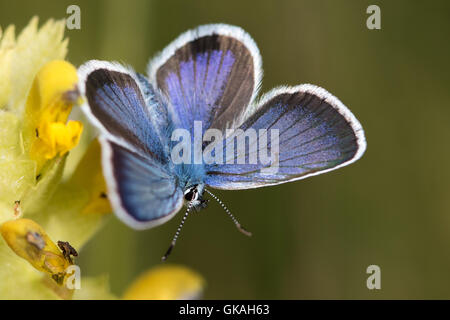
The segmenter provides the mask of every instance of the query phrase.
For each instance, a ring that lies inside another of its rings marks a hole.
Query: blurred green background
[[[209,208],[189,218],[169,262],[188,266],[201,273],[208,283],[204,298],[211,299],[412,298],[450,298],[450,148],[450,76],[449,59],[450,3],[446,1],[272,1],[268,0],[248,1],[237,0],[217,1],[12,1],[0,0],[0,24],[3,28],[12,23],[21,30],[33,15],[38,15],[42,22],[51,17],[65,18],[67,5],[76,4],[81,7],[81,30],[66,30],[70,41],[68,59],[77,66],[89,59],[117,60],[131,65],[143,73],[149,59],[181,33],[200,24],[222,22],[240,26],[252,35],[261,51],[265,73],[262,92],[281,84],[311,83],[322,86],[337,96],[354,112],[366,131],[368,150],[361,160],[343,169],[294,183],[254,190],[217,193],[239,219],[255,236],[248,238],[239,233],[219,205],[212,202]],[[109,273],[112,291],[119,295],[135,277],[143,271],[160,263],[160,258],[167,248],[181,218],[178,214],[173,220],[157,228],[139,232],[130,229],[113,217],[82,251],[80,260],[83,276]],[[371,3],[381,6],[382,30],[368,30],[366,9]],[[382,290],[368,290],[366,268],[373,263],[381,267]]]

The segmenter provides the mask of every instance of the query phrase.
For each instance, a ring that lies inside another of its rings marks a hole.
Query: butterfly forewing
[[[204,131],[210,127],[223,130],[226,126],[231,124],[242,115],[249,104],[256,94],[261,75],[259,51],[251,38],[240,28],[221,25],[210,25],[185,33],[176,40],[153,61],[149,65],[150,78],[155,84],[168,98],[178,121],[179,126],[192,131],[194,121],[201,121]]]
[[[104,134],[114,141],[123,142],[129,149],[146,154],[151,153],[154,157],[162,162],[168,161],[163,148],[159,134],[152,122],[150,110],[146,103],[146,99],[136,78],[134,73],[128,71],[120,65],[97,61],[89,61],[80,68],[81,87],[83,88],[87,102],[83,107],[90,118]]]

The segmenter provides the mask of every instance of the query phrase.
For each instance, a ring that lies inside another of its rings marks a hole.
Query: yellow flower
[[[101,151],[98,141],[91,142],[86,134],[80,139],[83,126],[81,122],[68,120],[72,107],[80,102],[75,67],[63,60],[67,51],[67,40],[63,40],[64,22],[50,20],[41,28],[37,28],[37,18],[33,18],[29,24],[16,39],[13,26],[8,27],[3,35],[0,34],[0,235],[0,299],[116,299],[110,292],[106,276],[87,278],[81,275],[81,289],[73,290],[68,288],[70,268],[76,267],[71,257],[77,254],[73,247],[80,249],[102,225],[111,210],[100,161]],[[205,282],[200,275],[184,267],[168,265],[152,269],[137,280],[124,295],[128,299],[177,299],[198,298],[202,293]],[[55,244],[49,237],[60,240]],[[65,166],[67,158],[69,163],[69,171]]]
[[[74,147],[78,144],[83,127],[81,123],[77,121],[70,121],[66,124],[59,122],[48,122],[44,120],[38,127],[36,132],[40,132],[33,144],[31,150],[31,157],[35,159],[39,159],[41,158],[46,160],[51,159],[58,155],[63,156]]]
[[[0,223],[12,218],[12,205],[19,199],[25,208],[29,199],[32,194],[34,199],[41,197],[44,193],[48,194],[50,182],[59,175],[64,164],[64,159],[57,157],[53,160],[36,159],[31,157],[30,151],[39,119],[37,118],[30,119],[25,111],[26,100],[30,96],[39,96],[30,92],[33,82],[37,85],[44,83],[36,76],[41,68],[51,61],[64,59],[67,52],[67,39],[64,40],[64,32],[65,24],[64,20],[55,21],[51,19],[38,29],[38,18],[34,17],[17,38],[14,26],[9,26],[0,37],[0,178],[0,210]],[[63,87],[69,87],[73,90],[76,80],[76,74],[73,66],[68,76],[56,74],[56,78],[53,83],[54,90],[45,90],[45,101],[49,101],[52,95],[50,91],[59,92],[62,87],[54,82],[60,78],[64,78]],[[44,124],[45,130],[51,134],[56,129]],[[71,126],[69,132],[79,131],[82,129]],[[48,89],[52,86],[43,85]],[[55,148],[58,143],[55,138]],[[72,143],[77,143],[75,138]],[[40,90],[32,90],[36,93]],[[48,76],[43,75],[50,81]],[[42,170],[44,163],[46,167]],[[72,85],[67,84],[72,81]],[[69,143],[64,143],[69,147]]]
[[[74,104],[80,101],[80,97],[77,87],[77,73],[75,67],[63,60],[53,60],[42,67],[37,74],[33,82],[26,104],[25,118],[27,121],[23,131],[25,149],[28,150],[31,143],[31,158],[38,162],[38,172],[46,160],[59,156],[62,156],[78,144],[82,130],[82,124],[78,121],[69,121],[66,125],[66,122]]]
[[[165,265],[163,266],[155,267],[142,275],[128,288],[124,295],[124,300],[170,300],[193,299],[197,299],[201,297],[205,284],[204,279],[197,273],[183,266],[171,265]]]
[[[64,38],[65,20],[47,22],[39,29],[37,18],[33,18],[16,39],[13,26],[8,27],[0,38],[0,231],[0,299],[115,298],[109,292],[108,284],[104,277],[90,279],[82,276],[81,290],[66,289],[67,267],[74,267],[71,256],[74,252],[71,245],[79,249],[86,243],[101,226],[106,212],[110,210],[100,164],[100,148],[86,148],[90,141],[85,139],[82,147],[78,146],[76,161],[71,164],[75,171],[64,176],[65,164],[70,150],[79,143],[83,125],[78,121],[67,121],[72,107],[80,102],[77,85],[77,75],[75,67],[63,60],[67,52],[67,42]],[[56,244],[50,239],[49,234],[54,239],[65,240]],[[82,214],[87,207],[89,214]]]
[[[61,286],[64,282],[67,268],[73,263],[70,257],[70,250],[66,249],[66,255],[61,251],[49,237],[45,232],[43,228],[35,222],[29,219],[18,219],[3,223],[0,227],[0,232],[8,245],[16,254],[26,260],[35,268],[40,271],[48,273]],[[64,248],[68,248],[66,243],[62,243],[66,245]],[[76,254],[76,251],[72,252]]]

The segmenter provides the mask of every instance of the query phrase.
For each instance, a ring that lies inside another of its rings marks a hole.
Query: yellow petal
[[[66,61],[59,60],[55,60],[46,64],[40,69],[35,78],[26,103],[25,124],[23,133],[24,139],[25,149],[29,150],[30,145],[36,140],[44,138],[49,132],[45,131],[50,123],[59,122],[65,124],[69,115],[73,105],[79,96],[76,85],[77,83],[77,75],[75,67]]]
[[[163,266],[155,267],[142,275],[129,287],[124,296],[124,299],[129,300],[165,300],[188,299],[194,299],[199,298],[202,294],[205,283],[204,279],[197,273],[183,266],[169,265],[165,265]]]
[[[56,148],[58,151],[60,156],[62,156],[77,145],[80,139],[83,127],[82,123],[78,121],[69,121],[66,125],[57,129],[54,133],[56,136]]]
[[[63,60],[54,60],[45,64],[39,71],[34,79],[32,88],[27,103],[27,108],[29,107],[33,109],[32,111],[41,111],[38,109],[47,108],[54,114],[48,115],[46,116],[50,117],[49,121],[57,121],[66,122],[71,107],[75,101],[65,98],[66,93],[76,89],[76,85],[78,80],[76,68],[71,64]]]
[[[58,155],[63,156],[64,155],[78,144],[83,128],[81,122],[75,121],[70,121],[66,124],[61,122],[47,123],[41,126],[40,137],[34,141],[31,151],[32,158],[37,159],[43,158],[48,160],[53,158]]]
[[[48,63],[43,66],[36,76],[34,81],[26,103],[25,123],[23,131],[24,149],[30,151],[31,158],[37,161],[38,172],[42,168],[46,161],[57,156],[62,156],[78,144],[83,128],[81,122],[75,121],[70,121],[66,124],[67,119],[71,111],[73,105],[79,101],[80,97],[77,87],[77,73],[75,67],[66,61],[60,60],[56,60]]]
[[[19,219],[7,221],[0,226],[0,232],[8,245],[17,255],[26,260],[35,268],[40,271],[50,274],[59,284],[63,283],[65,271],[72,263],[64,255],[48,236],[40,225],[29,219]]]
[[[79,163],[76,170],[72,176],[70,182],[89,192],[89,200],[83,209],[81,214],[107,214],[113,212],[108,199],[107,189],[102,170],[101,163],[101,146],[96,138],[90,145],[83,158]]]

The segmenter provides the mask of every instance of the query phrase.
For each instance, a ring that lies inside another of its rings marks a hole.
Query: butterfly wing
[[[86,103],[81,107],[90,120],[101,131],[102,156],[103,170],[108,189],[108,194],[115,213],[119,218],[132,227],[139,229],[151,227],[167,221],[182,207],[183,195],[177,180],[171,171],[169,164],[169,158],[165,145],[165,134],[168,123],[167,113],[160,103],[150,84],[143,78],[120,65],[106,62],[90,61],[79,68],[79,85],[81,92],[86,98]]]
[[[202,26],[183,34],[173,42],[158,56],[149,63],[148,71],[150,82],[160,89],[170,102],[170,106],[178,126],[187,129],[192,133],[194,121],[202,121],[203,131],[209,128],[224,129],[242,116],[247,106],[256,96],[262,75],[261,62],[259,51],[251,37],[240,28],[222,24]]]
[[[339,100],[324,89],[311,85],[301,85],[293,88],[281,88],[275,89],[264,96],[256,107],[250,108],[247,117],[239,128],[244,131],[250,128],[255,130],[266,129],[270,132],[272,128],[278,130],[278,153],[275,163],[263,165],[258,156],[258,162],[249,165],[250,152],[246,151],[245,156],[245,164],[227,164],[226,161],[237,162],[238,153],[234,152],[223,164],[211,164],[206,166],[206,184],[212,187],[222,189],[243,189],[260,187],[288,182],[331,171],[354,162],[361,157],[366,147],[363,129],[358,121],[354,116]],[[233,136],[229,136],[223,144],[223,154],[226,155],[226,148],[234,146]],[[272,146],[269,144],[266,150],[258,144],[253,150],[268,152]],[[271,141],[269,132],[266,141]],[[251,150],[250,145],[247,150]]]
[[[103,61],[91,60],[82,65],[78,70],[81,93],[85,96],[87,101],[83,104],[82,109],[89,119],[108,139],[139,153],[150,153],[162,162],[167,160],[167,152],[164,148],[164,139],[161,128],[168,125],[167,111],[163,108],[150,84],[141,76],[119,64]]]
[[[100,139],[102,147],[102,161],[104,170],[104,174],[108,187],[108,196],[116,214],[120,219],[130,226],[136,229],[146,229],[163,223],[172,218],[181,208],[183,204],[183,192],[179,186],[176,178],[171,174],[161,167],[160,163],[151,158],[129,150],[120,145],[110,141],[103,137]]]

